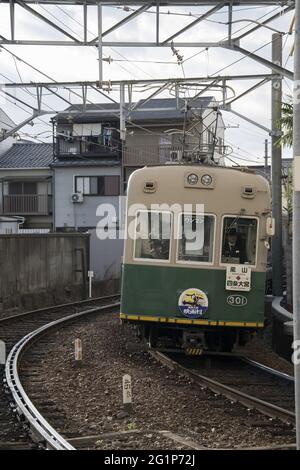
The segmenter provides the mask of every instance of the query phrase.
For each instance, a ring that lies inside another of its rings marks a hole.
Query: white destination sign
[[[226,273],[226,290],[235,291],[251,291],[251,268],[247,266],[243,265],[228,265]]]

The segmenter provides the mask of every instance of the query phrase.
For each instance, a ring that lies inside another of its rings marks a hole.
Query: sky
[[[170,47],[150,48],[135,47],[130,48],[104,47],[103,56],[114,60],[110,63],[103,61],[104,80],[118,80],[207,76],[215,74],[236,75],[270,73],[270,69],[237,52],[218,47],[206,50],[194,48],[177,48],[183,59],[183,65],[178,65]],[[98,80],[98,56],[96,47],[34,46],[13,45],[5,48],[56,81],[73,81]],[[228,164],[235,162],[246,165],[264,164],[264,139],[270,140],[268,133],[231,113],[222,112],[226,127],[225,140],[231,160],[227,160]],[[233,109],[268,128],[271,126],[271,84],[268,83],[234,103]],[[107,36],[104,40],[137,42],[155,41],[155,17],[153,9],[146,12]],[[225,8],[179,36],[177,41],[219,42],[227,37],[227,12]],[[82,38],[83,32],[82,7],[62,5],[31,5],[37,12],[41,13],[76,37]],[[17,5],[16,10],[16,39],[63,40],[63,35]],[[51,94],[43,94],[43,108],[51,113],[35,120],[33,126],[24,126],[19,132],[20,136],[47,142],[52,142],[52,131],[49,121],[53,114],[66,108],[67,103]],[[0,83],[46,81],[44,77],[0,47]],[[195,19],[195,15],[203,14],[208,7],[169,7],[161,8],[161,39],[165,39]],[[249,20],[262,21],[280,10],[280,6],[267,7],[263,6],[235,7],[233,32],[243,29],[241,33],[254,26]],[[271,43],[273,30],[262,28],[241,40],[241,47],[253,51],[265,58],[271,60]],[[29,109],[11,99],[7,100],[0,93],[0,106],[17,124],[29,116]],[[129,15],[132,11],[126,11],[121,7],[103,7],[103,24],[105,29]],[[289,55],[293,44],[293,35],[284,34],[283,39],[283,64],[287,69],[293,70],[293,58]],[[3,37],[10,37],[9,5],[0,3],[0,29]],[[285,34],[289,29],[293,15],[291,11],[268,25]],[[88,17],[89,40],[97,36],[97,7],[90,7]],[[10,90],[11,94],[35,106],[36,100],[32,89]],[[238,94],[253,85],[255,81],[239,81],[230,82],[231,89],[227,95]],[[145,89],[139,86],[134,93],[135,100],[147,97],[155,88]],[[58,90],[69,102],[78,103],[79,97],[67,90]],[[284,101],[292,92],[292,81],[283,79]],[[96,92],[89,92],[88,100],[99,103],[106,101]],[[119,100],[119,89],[109,93],[112,98]],[[221,93],[208,91],[207,95],[214,95],[217,100],[221,100]],[[290,149],[283,149],[283,157],[291,156]],[[171,97],[169,91],[165,90],[159,97]],[[193,91],[186,91],[186,97],[192,96]],[[80,94],[81,89],[72,89]]]

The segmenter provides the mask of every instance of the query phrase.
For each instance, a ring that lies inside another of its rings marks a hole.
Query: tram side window
[[[165,212],[143,211],[137,212],[136,223],[135,243],[134,254],[134,258],[165,260],[169,260],[170,254],[170,243],[171,235],[172,217],[171,213]]]
[[[180,229],[178,245],[178,261],[203,262],[207,263],[213,261],[213,252],[214,234],[215,218],[209,215],[187,214],[182,214],[180,217]]]
[[[257,229],[257,220],[252,218],[230,217],[225,217],[223,224],[222,253],[221,263],[242,264],[247,264],[254,265],[256,260]]]

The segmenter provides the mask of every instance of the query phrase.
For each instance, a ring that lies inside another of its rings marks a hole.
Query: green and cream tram
[[[127,231],[123,264],[121,311],[121,321],[138,325],[139,330],[152,346],[178,348],[200,352],[204,350],[230,351],[235,343],[244,344],[251,334],[264,326],[264,304],[265,278],[269,240],[274,230],[270,206],[270,188],[266,179],[247,170],[211,166],[183,165],[179,164],[144,168],[136,171],[131,175],[128,186],[126,223]]]

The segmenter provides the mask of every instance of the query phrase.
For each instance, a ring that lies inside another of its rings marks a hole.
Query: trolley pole
[[[280,78],[272,80],[272,133],[271,137],[272,141],[272,173],[271,177],[272,185],[272,212],[275,219],[276,227],[276,233],[272,240],[272,274],[273,296],[282,296],[282,183],[281,179],[282,169],[282,155],[281,148],[278,144],[281,133],[280,118],[281,120],[282,94],[282,80]],[[282,36],[279,32],[272,35],[272,62],[277,65],[282,65]]]
[[[295,42],[294,65],[295,70],[294,87],[294,110],[293,133],[293,143],[294,171],[293,178],[294,182],[293,233],[293,306],[294,328],[294,347],[299,349],[300,339],[300,1],[295,1]],[[295,403],[296,425],[296,433],[297,449],[300,450],[300,365],[299,360],[294,360],[295,384]]]

